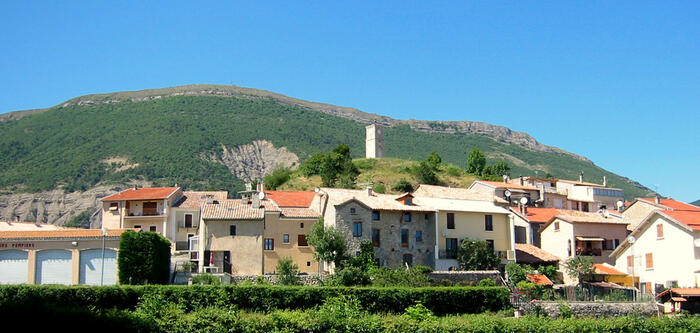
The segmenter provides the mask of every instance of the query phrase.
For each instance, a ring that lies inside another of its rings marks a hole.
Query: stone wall
[[[254,283],[260,278],[272,284],[276,284],[278,279],[277,275],[240,275],[233,276],[226,274],[211,274],[221,280],[223,284],[237,284],[245,281],[249,281]],[[328,276],[321,276],[313,274],[315,275],[298,275],[303,285],[314,286],[319,285],[320,282],[326,280]],[[178,272],[175,277],[173,284],[189,284],[191,279],[199,274],[197,274]]]
[[[429,277],[435,281],[435,283],[440,284],[444,280],[450,280],[453,284],[464,281],[471,282],[476,284],[483,279],[490,279],[494,281],[498,285],[503,285],[502,280],[500,277],[500,272],[497,270],[490,271],[434,271],[429,273]]]
[[[567,310],[567,306],[571,311],[571,315],[575,317],[616,317],[628,315],[640,315],[646,317],[656,316],[659,312],[658,306],[654,303],[610,302],[552,302],[534,301],[521,306],[525,314],[545,314],[551,318],[557,318],[561,316],[562,309]]]

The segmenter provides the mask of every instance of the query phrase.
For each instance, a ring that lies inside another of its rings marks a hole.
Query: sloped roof
[[[367,190],[335,189],[337,188],[322,188],[320,192],[328,194],[329,204],[336,206],[346,203],[353,200],[357,200],[371,209],[375,210],[406,211],[434,212],[434,209],[416,204],[406,205],[396,200],[396,199],[402,196],[374,193],[368,195]]]
[[[313,209],[309,208],[299,208],[293,207],[289,208],[285,207],[281,207],[281,216],[289,218],[318,218],[321,214]]]
[[[461,200],[437,198],[421,197],[415,197],[413,201],[417,204],[425,207],[429,207],[437,210],[446,211],[471,212],[475,212],[499,214],[509,214],[511,210],[497,205],[493,201],[471,200]]]
[[[661,213],[694,230],[700,230],[700,211],[684,211],[676,210],[672,211],[666,210],[661,212]]]
[[[555,208],[541,208],[527,207],[527,219],[531,222],[543,223],[547,223],[553,217],[559,214],[561,212]]]
[[[13,231],[26,230],[24,231],[33,230],[53,230],[64,229],[64,227],[59,226],[51,224],[28,222],[0,221],[0,231]]]
[[[548,285],[550,286],[554,284],[552,282],[546,275],[542,274],[525,274],[526,277],[529,281],[538,285]]]
[[[664,291],[658,294],[657,297],[661,298],[661,297],[665,296],[670,293],[672,293],[672,295],[678,295],[683,297],[694,296],[700,296],[700,288],[671,288],[669,289]]]
[[[616,269],[612,266],[606,263],[603,264],[594,264],[593,267],[595,271],[596,274],[607,275],[629,275]]]
[[[309,207],[315,195],[314,191],[264,191],[268,199],[274,201],[280,207]]]
[[[185,208],[199,208],[208,200],[216,200],[221,201],[227,199],[228,193],[227,191],[183,191],[183,198],[176,205],[176,207]]]
[[[562,208],[556,216],[550,219],[550,222],[556,218],[558,218],[569,222],[576,223],[594,223],[617,224],[629,224],[623,221],[620,217],[612,215],[605,216],[599,213],[577,211],[575,210],[563,210]]]
[[[221,201],[217,204],[204,204],[202,207],[202,218],[210,220],[234,220],[238,219],[257,220],[262,220],[264,217],[264,208],[254,208],[245,202],[239,199],[234,200],[225,200]]]
[[[506,201],[491,194],[471,189],[457,188],[433,185],[420,184],[412,194],[416,197],[424,197],[450,199],[469,200],[494,201],[501,203],[506,203]]]
[[[137,200],[150,200],[167,199],[180,188],[178,187],[151,187],[149,188],[136,188],[138,189],[130,188],[128,189],[101,199],[103,201]]]
[[[59,239],[82,238],[102,238],[102,229],[90,229],[68,228],[52,230],[33,230],[11,231],[4,231],[0,232],[0,239]],[[126,231],[131,229],[108,229],[106,237],[119,237]]]
[[[529,244],[519,244],[515,244],[516,253],[516,257],[518,262],[527,263],[550,262],[555,262],[560,260],[560,258],[536,246]],[[525,253],[525,256],[521,255]]]
[[[659,199],[659,204],[666,207],[667,209],[674,210],[683,210],[696,211],[700,211],[700,207],[686,203],[675,200],[671,198],[666,199]],[[637,198],[637,200],[644,201],[649,203],[656,204],[655,202],[656,198]]]
[[[532,186],[516,184],[514,183],[507,183],[500,181],[475,180],[472,185],[475,183],[479,183],[483,184],[497,188],[518,189],[523,190],[537,191],[539,189],[537,188]]]

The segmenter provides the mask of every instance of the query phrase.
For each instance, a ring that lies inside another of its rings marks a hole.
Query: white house
[[[642,292],[647,293],[654,293],[663,287],[697,287],[700,283],[700,211],[660,210],[651,212],[610,255],[615,261],[615,267],[619,270],[638,277]]]

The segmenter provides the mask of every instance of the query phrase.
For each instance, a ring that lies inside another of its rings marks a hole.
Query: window
[[[408,247],[409,245],[409,240],[408,229],[401,229],[401,247]]]
[[[429,220],[429,218],[430,214],[426,213],[425,216],[425,221],[428,222]]]
[[[619,239],[614,239],[613,242],[613,249],[617,248],[619,245]]]
[[[416,231],[415,234],[416,242],[421,242],[423,241],[422,232],[423,231]]]
[[[356,214],[356,209],[354,208],[350,208],[350,214]]]
[[[283,237],[283,243],[289,243],[290,240],[288,239],[290,239],[289,234],[284,234]]]
[[[572,255],[572,243],[571,239],[569,239],[567,244],[568,246],[567,245],[568,256],[571,257]]]
[[[663,224],[657,224],[657,238],[662,238],[664,237],[663,228]]]
[[[403,218],[404,222],[411,222],[411,214],[409,213],[404,213],[404,214]]]
[[[376,221],[380,220],[380,212],[378,211],[372,211],[372,220]]]
[[[404,202],[405,205],[412,205],[412,200],[410,198],[406,198]]]
[[[150,226],[149,229],[149,231],[153,232],[157,232],[157,227],[155,226]]]
[[[133,228],[136,229],[141,229],[142,228],[141,225],[134,225]]]
[[[300,228],[303,229],[304,227],[304,223],[300,223]]]
[[[311,262],[309,261],[308,260],[306,264],[308,268],[310,265],[311,267]]]
[[[305,234],[302,234],[298,235],[298,246],[308,246],[307,239]]]
[[[494,241],[495,240],[487,239],[486,241],[489,245],[490,249],[493,251],[495,250]]]
[[[184,224],[185,228],[192,228],[193,215],[191,214],[185,214],[184,217]]]
[[[148,216],[157,215],[157,203],[155,202],[144,202],[143,205],[143,214],[141,215]]]
[[[448,259],[454,259],[456,258],[458,243],[458,239],[456,238],[446,238],[446,249],[445,258]]]
[[[353,235],[354,237],[358,237],[362,236],[362,222],[354,222],[353,225]]]
[[[485,230],[488,231],[493,231],[493,216],[491,215],[485,215]]]
[[[411,254],[404,254],[403,257],[403,264],[405,265],[412,266],[413,263],[412,256]]]
[[[109,210],[112,211],[117,211],[118,209],[118,203],[116,202],[112,202],[114,203],[110,203],[110,205]]]
[[[230,225],[230,234],[231,236],[235,236],[236,234],[236,225]]]
[[[634,260],[632,255],[628,255],[627,258],[627,265],[628,267],[632,267],[634,263]]]
[[[274,239],[270,238],[266,238],[265,240],[264,238],[264,250],[266,250],[270,251],[274,250]]]
[[[555,231],[559,231],[560,229],[560,224],[559,222],[555,222],[554,225],[554,229]]]
[[[447,228],[450,229],[455,229],[454,217],[454,213],[447,213]]]
[[[372,229],[372,240],[373,246],[378,247],[380,246],[380,230],[378,229]]]
[[[646,269],[653,269],[653,257],[652,253],[647,253],[646,256]]]

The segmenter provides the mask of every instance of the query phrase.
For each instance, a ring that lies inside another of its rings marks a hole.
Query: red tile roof
[[[696,206],[686,203],[675,200],[671,198],[666,199],[659,199],[659,204],[660,204],[674,210],[683,210],[696,211],[700,211],[700,207]],[[655,198],[638,198],[639,200],[643,200],[651,203],[655,203]]]
[[[6,231],[0,232],[0,239],[39,239],[62,238],[102,238],[102,229],[89,229],[67,228],[66,229],[52,230],[38,230],[16,231]],[[108,229],[106,237],[119,237],[126,231],[132,229]]]
[[[280,207],[308,207],[310,206],[315,194],[313,191],[265,191],[267,198],[273,201]]]
[[[664,210],[662,213],[683,224],[694,230],[700,230],[700,211],[686,211],[676,210],[672,211],[668,210]]]
[[[557,208],[527,208],[527,217],[530,222],[546,223],[553,217],[561,213]]]
[[[549,285],[549,286],[553,285],[552,281],[546,276],[542,274],[526,274],[525,276],[529,281],[538,285]]]
[[[176,206],[182,208],[200,208],[202,204],[206,203],[207,200],[216,200],[221,201],[227,199],[228,193],[227,191],[185,191],[181,200],[178,202]]]
[[[515,244],[516,252],[521,252],[528,255],[541,262],[555,262],[561,260],[558,257],[548,252],[543,250],[536,246],[529,244]],[[525,257],[521,254],[516,254],[516,258],[518,258],[518,261],[521,262],[535,263],[535,261],[529,260],[521,260],[520,256],[521,257]]]
[[[538,190],[538,188],[531,186],[515,184],[511,183],[507,183],[500,181],[494,181],[476,180],[475,183],[477,182],[493,186],[499,188],[506,188],[515,189],[530,190],[534,191]]]
[[[627,275],[627,274],[620,271],[609,265],[601,264],[594,264],[593,267],[594,269],[596,274],[607,275]]]
[[[671,288],[658,294],[657,297],[661,298],[662,297],[669,293],[685,297],[686,296],[700,296],[700,288]]]
[[[175,192],[180,188],[178,187],[153,187],[149,188],[130,188],[113,195],[100,199],[104,201],[137,200],[146,200],[165,199],[171,196]]]

